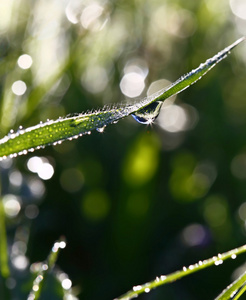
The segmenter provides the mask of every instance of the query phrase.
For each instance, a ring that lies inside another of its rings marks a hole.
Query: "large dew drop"
[[[152,124],[159,114],[163,103],[162,101],[157,101],[155,102],[154,102],[144,108],[140,110],[134,114],[132,114],[133,118],[138,122],[142,124]]]

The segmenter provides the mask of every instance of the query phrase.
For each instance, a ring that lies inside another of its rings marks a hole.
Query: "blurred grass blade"
[[[242,275],[226,288],[215,300],[227,300],[231,299],[232,300],[236,300],[240,298],[242,294],[246,291],[246,273],[245,271]]]
[[[1,198],[0,199],[0,291],[1,299],[5,299],[6,300],[10,299],[10,293],[8,288],[7,287],[6,283],[10,275],[10,271],[8,263],[8,257],[7,238],[6,231],[5,218],[5,214],[3,202]]]
[[[0,199],[0,242],[0,269],[1,277],[5,278],[5,279],[9,277],[10,273],[8,265],[8,256],[7,243],[6,232],[5,219],[5,215],[3,203],[1,197]]]
[[[183,267],[183,270],[177,271],[168,275],[164,275],[157,277],[154,281],[150,282],[140,285],[134,286],[132,290],[114,300],[129,300],[135,298],[139,295],[143,293],[148,293],[153,289],[159,286],[169,283],[173,282],[183,277],[201,270],[214,265],[217,266],[223,263],[223,261],[229,258],[235,259],[237,255],[246,252],[246,245],[243,246],[213,257],[209,259],[203,261],[199,261],[197,264],[191,265],[187,267]],[[231,299],[229,298],[216,298],[216,300],[227,299]],[[244,280],[240,281],[241,285]],[[246,274],[244,279],[245,280]]]
[[[53,121],[48,120],[48,121],[26,129],[21,128],[16,132],[10,131],[9,134],[0,140],[0,158],[10,156],[14,157],[18,155],[25,154],[29,151],[31,152],[42,147],[53,144],[54,145],[68,139],[78,138],[84,134],[87,134],[96,129],[100,132],[103,131],[104,127],[119,120],[144,109],[156,101],[163,101],[171,96],[181,92],[197,81],[219,62],[226,57],[231,50],[246,38],[243,37],[224,49],[201,65],[179,79],[168,87],[152,95],[132,104],[121,104],[111,107],[106,107],[99,111],[95,111],[90,113],[83,113],[70,117],[63,118]]]
[[[35,300],[39,299],[40,295],[41,295],[42,289],[47,273],[48,272],[53,268],[57,260],[60,249],[61,249],[65,248],[66,244],[64,240],[62,239],[61,239],[57,242],[55,242],[49,255],[46,261],[37,265],[37,268],[33,267],[37,273],[37,275],[33,282],[32,290],[31,291],[28,296],[27,300]]]

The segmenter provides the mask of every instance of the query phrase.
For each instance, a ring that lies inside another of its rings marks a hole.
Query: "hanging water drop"
[[[104,126],[100,128],[95,129],[97,130],[97,131],[101,133],[104,132],[105,126]]]
[[[144,108],[133,114],[132,115],[134,119],[138,122],[142,124],[152,124],[159,114],[163,103],[162,101],[158,101],[154,102]]]

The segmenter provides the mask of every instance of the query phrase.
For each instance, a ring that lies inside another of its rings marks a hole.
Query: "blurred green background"
[[[60,253],[57,272],[68,275],[72,282],[74,293],[80,299],[114,299],[138,284],[152,280],[157,276],[170,273],[190,264],[244,244],[246,233],[246,84],[246,44],[244,43],[200,81],[176,97],[167,100],[158,119],[152,126],[141,125],[130,117],[106,128],[103,133],[96,132],[78,139],[1,162],[1,174],[3,203],[5,208],[11,276],[6,283],[11,293],[11,299],[26,299],[32,284],[29,274],[30,265],[46,258],[55,240],[64,235],[68,246]],[[168,0],[94,1],[68,0],[34,1],[28,0],[8,1],[0,0],[0,137],[4,136],[12,129],[17,130],[19,126],[27,127],[49,119],[98,108],[110,104],[145,96],[177,79],[246,33],[246,9],[244,0],[218,0],[190,1]],[[139,299],[213,299],[246,268],[244,256],[213,267],[139,297]],[[52,288],[52,283],[41,299],[62,299]]]

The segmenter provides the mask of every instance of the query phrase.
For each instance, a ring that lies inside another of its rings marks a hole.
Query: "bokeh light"
[[[6,217],[7,247],[12,276],[5,283],[15,298],[25,298],[30,285],[29,263],[47,258],[54,240],[65,234],[69,245],[60,255],[56,266],[50,270],[48,283],[54,282],[54,290],[48,289],[50,300],[64,294],[65,300],[84,299],[113,299],[133,286],[137,291],[139,282],[145,282],[159,274],[166,274],[194,262],[245,243],[246,230],[245,185],[246,174],[245,149],[246,104],[245,100],[246,44],[242,44],[200,81],[178,95],[165,100],[158,118],[150,124],[140,125],[130,117],[106,128],[103,135],[95,133],[57,146],[49,146],[24,156],[0,161],[3,206]],[[110,103],[134,102],[136,97],[145,97],[165,87],[241,36],[246,34],[245,0],[169,1],[104,1],[95,0],[37,1],[21,0],[16,2],[0,0],[0,34],[1,76],[0,131],[1,137],[45,121],[102,107]],[[215,281],[208,275],[194,276],[191,285],[184,281],[180,289],[171,284],[147,296],[181,299],[211,299],[225,287],[238,261],[233,260],[233,264],[224,264],[222,273],[217,272]],[[48,270],[48,262],[31,265],[31,272],[44,272]],[[66,242],[58,242],[53,250],[64,248]],[[35,283],[34,290],[42,290],[42,286]],[[59,270],[59,266],[68,271],[68,275]],[[207,293],[198,293],[208,285]],[[95,282],[101,283],[91,290]],[[110,281],[112,288],[107,288]]]
[[[246,4],[244,0],[230,0],[230,6],[232,11],[236,16],[245,20],[246,20]]]
[[[34,156],[28,160],[27,165],[28,169],[33,172],[38,174],[39,177],[44,180],[48,180],[53,177],[54,172],[54,168],[49,162],[46,158]]]
[[[145,61],[138,58],[136,58],[129,61],[128,61],[124,69],[124,75],[121,80],[120,84],[120,88],[123,94],[128,97],[131,98],[138,97],[143,91],[145,87],[145,79],[148,74],[148,69],[147,65]]]
[[[104,191],[98,190],[94,190],[86,194],[82,200],[81,205],[83,215],[89,220],[92,221],[100,221],[105,218],[108,214],[110,209],[110,202],[108,196]]]
[[[208,233],[207,235],[207,232],[203,225],[197,224],[191,224],[184,229],[182,233],[182,238],[184,242],[186,245],[191,247],[196,246],[201,246],[206,243]]]
[[[75,168],[69,168],[71,169],[64,170],[60,178],[60,182],[63,189],[71,193],[73,193],[79,191],[82,187],[84,182],[84,178],[82,172]]]
[[[24,81],[20,80],[16,81],[15,81],[12,86],[12,91],[15,95],[20,96],[24,94],[25,94],[25,93],[27,89],[27,87]]]
[[[12,218],[17,216],[20,211],[21,207],[21,205],[20,198],[14,195],[8,194],[3,197],[3,201],[5,212],[7,216]]]
[[[27,69],[31,67],[33,61],[32,60],[31,56],[27,54],[24,54],[19,57],[17,62],[18,62],[19,67],[23,69]]]

